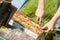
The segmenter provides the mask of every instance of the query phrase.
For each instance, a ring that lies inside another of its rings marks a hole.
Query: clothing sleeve
[[[58,9],[60,5],[60,0],[58,2]]]

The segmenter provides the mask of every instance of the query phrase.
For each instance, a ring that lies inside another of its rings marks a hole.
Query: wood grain
[[[16,12],[13,16],[12,18],[13,20],[19,22],[17,23],[21,24],[26,28],[27,28],[38,35],[44,31],[40,28],[39,24],[38,24],[32,20],[32,19],[21,13],[20,11],[16,11]]]

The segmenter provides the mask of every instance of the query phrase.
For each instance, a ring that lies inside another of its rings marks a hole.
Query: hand
[[[47,29],[44,31],[46,32],[53,31],[54,25],[53,21],[50,21],[42,27],[43,31],[46,27]]]
[[[41,22],[43,18],[44,14],[44,10],[40,10],[39,7],[36,12],[36,16],[38,21]]]

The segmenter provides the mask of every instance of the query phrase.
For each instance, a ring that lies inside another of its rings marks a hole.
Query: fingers
[[[53,29],[49,28],[46,30],[44,31],[46,32],[53,31]]]
[[[43,32],[48,32],[54,30],[52,29],[47,27],[47,25],[46,25],[41,28],[45,31]]]
[[[41,26],[42,20],[42,18],[39,19],[39,23]]]
[[[49,32],[50,30],[51,29],[47,29],[46,31],[45,29],[45,32]]]
[[[42,18],[41,17],[37,17],[37,21],[38,19],[40,26],[42,22]]]
[[[38,20],[39,20],[38,16],[37,19]]]

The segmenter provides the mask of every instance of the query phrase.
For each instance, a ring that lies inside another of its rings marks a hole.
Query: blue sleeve
[[[58,9],[60,5],[60,0],[58,2]]]

